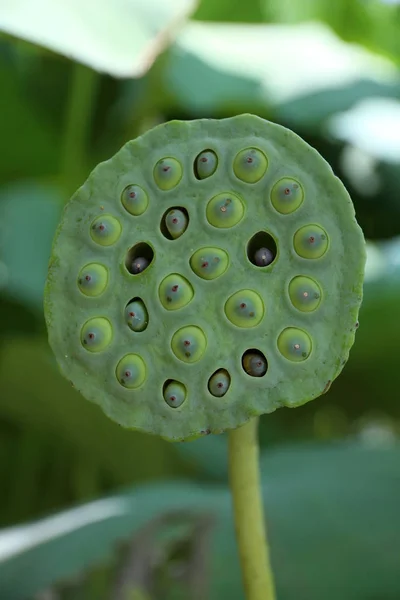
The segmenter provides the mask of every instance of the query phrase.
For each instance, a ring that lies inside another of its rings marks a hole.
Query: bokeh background
[[[400,84],[400,2],[361,0],[150,0],[80,1],[22,0],[0,4],[0,414],[0,580],[1,600],[116,600],[243,599],[231,521],[225,435],[174,446],[155,437],[125,431],[107,419],[100,410],[80,397],[60,375],[47,343],[42,304],[44,284],[52,239],[64,204],[97,163],[112,156],[126,141],[169,119],[222,118],[249,111],[293,129],[320,152],[348,187],[369,247],[364,296],[355,346],[345,369],[326,395],[296,410],[283,409],[261,419],[262,474],[279,600],[394,600],[400,598]]]

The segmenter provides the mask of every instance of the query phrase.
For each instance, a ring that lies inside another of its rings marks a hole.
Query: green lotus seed
[[[214,247],[208,247],[197,250],[191,257],[190,262],[191,267],[196,274],[203,279],[210,280],[215,279],[223,274],[227,269],[229,262],[228,254],[222,249]]]
[[[176,408],[182,405],[185,400],[187,395],[187,391],[185,386],[181,383],[177,381],[170,381],[165,387],[163,394],[164,399],[167,404],[172,408]]]
[[[149,261],[147,258],[143,257],[138,257],[133,260],[131,265],[130,272],[133,274],[138,274],[144,271],[149,265]]]
[[[183,174],[183,170],[179,161],[171,157],[167,157],[158,161],[154,169],[154,178],[155,182],[160,189],[164,191],[168,191],[177,186],[181,179]]]
[[[144,382],[146,378],[146,366],[142,358],[136,354],[126,354],[119,362],[116,368],[116,376],[120,384],[124,387],[130,389],[134,389],[140,387]]]
[[[312,312],[318,307],[321,301],[321,290],[316,281],[308,277],[302,276],[297,276],[290,281],[289,288],[289,294],[292,304],[299,310],[303,312]]]
[[[231,379],[229,373],[224,369],[218,369],[210,378],[208,384],[208,388],[210,392],[213,396],[220,397],[224,396],[228,390],[230,386]]]
[[[144,303],[141,299],[136,299],[131,302],[126,306],[125,311],[125,320],[128,325],[133,331],[138,332],[144,331],[147,328],[149,319],[147,310]]]
[[[87,296],[93,297],[98,296],[106,289],[108,282],[108,271],[106,267],[97,263],[90,263],[81,269],[78,278],[78,286],[81,292]]]
[[[281,332],[278,339],[278,348],[282,355],[287,359],[294,362],[298,362],[306,360],[310,355],[312,348],[312,344],[311,339],[307,333],[299,328],[289,327]]]
[[[122,229],[120,222],[114,217],[110,215],[103,215],[97,218],[91,223],[90,232],[93,241],[102,246],[109,246],[115,243],[118,239],[121,233]]]
[[[208,203],[206,210],[206,217],[210,224],[218,228],[229,228],[235,226],[243,218],[244,212],[244,207],[242,201],[236,194],[228,193],[220,193],[212,198]]]
[[[146,210],[148,206],[149,201],[147,193],[140,186],[136,185],[128,185],[124,190],[121,197],[121,201],[124,207],[131,215],[138,216],[142,215]]]
[[[170,274],[161,283],[159,289],[159,297],[162,305],[168,310],[176,310],[184,307],[191,301],[194,295],[193,287],[192,286],[187,279],[178,274]]]
[[[255,252],[254,259],[254,263],[258,266],[267,266],[272,263],[275,257],[271,250],[267,248],[260,248]]]
[[[320,226],[312,224],[313,225],[308,225],[301,228],[295,233],[294,240],[294,249],[299,256],[309,259],[317,259],[323,256],[326,252],[328,248],[328,237],[326,232]]]
[[[290,214],[299,208],[303,201],[304,197],[304,192],[302,187],[299,182],[291,178],[283,178],[274,185],[271,192],[271,200],[272,204],[277,211],[282,214]]]
[[[196,326],[187,326],[178,330],[173,336],[171,343],[172,350],[177,358],[186,363],[194,363],[201,359],[206,349],[207,343],[206,336],[200,328]]]
[[[218,159],[216,154],[211,150],[205,150],[198,155],[195,162],[195,174],[197,178],[201,180],[209,177],[214,174],[217,168],[218,164]]]
[[[247,148],[237,154],[234,160],[233,166],[234,172],[237,178],[247,183],[257,183],[264,175],[268,166],[268,160],[264,153],[258,149],[254,148]]]
[[[110,322],[106,319],[102,317],[98,317],[88,320],[83,326],[81,332],[81,342],[84,348],[89,351],[94,353],[103,351],[110,343],[112,339],[112,327]]]
[[[247,374],[253,377],[260,377],[264,376],[267,371],[268,365],[267,361],[264,355],[258,351],[248,351],[243,355],[242,360],[242,365]]]
[[[168,212],[165,218],[165,224],[168,231],[172,238],[175,239],[179,238],[186,230],[188,225],[188,219],[187,215],[182,210],[178,209],[173,209]]]
[[[251,328],[257,326],[261,321],[264,315],[264,304],[259,294],[251,290],[243,289],[233,294],[227,301],[225,305],[225,313],[228,319],[235,325],[242,328]]]

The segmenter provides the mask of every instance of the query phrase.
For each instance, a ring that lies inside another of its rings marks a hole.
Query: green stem
[[[246,600],[275,600],[273,577],[269,556],[269,549],[266,534],[260,485],[258,433],[258,418],[254,418],[242,427],[229,432],[229,471],[230,483],[233,499],[235,526],[243,579],[246,596]]]

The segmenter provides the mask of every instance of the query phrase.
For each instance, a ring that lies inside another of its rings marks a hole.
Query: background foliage
[[[356,342],[345,370],[325,396],[296,410],[283,409],[261,419],[263,482],[279,599],[391,600],[400,597],[399,565],[400,559],[400,413],[398,353],[400,332],[400,7],[398,2],[371,0],[248,0],[204,0],[198,4],[183,0],[80,3],[33,0],[0,7],[0,302],[0,527],[0,597],[9,600],[90,599],[138,600],[220,598],[242,599],[227,486],[226,439],[220,436],[177,445],[119,428],[79,395],[61,377],[46,342],[41,300],[51,243],[63,204],[96,164],[114,154],[122,144],[160,122],[174,118],[225,117],[249,111],[292,128],[320,151],[347,185],[369,245],[365,295]]]

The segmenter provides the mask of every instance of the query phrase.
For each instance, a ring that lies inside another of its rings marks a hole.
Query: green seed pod
[[[124,190],[121,196],[121,201],[124,207],[131,215],[135,216],[139,216],[143,214],[146,210],[148,206],[149,201],[147,193],[143,189],[143,188],[137,185],[128,185]]]
[[[171,157],[167,157],[158,161],[155,166],[153,175],[156,184],[161,190],[166,191],[170,190],[176,187],[182,178],[183,172],[182,166],[177,159]]]
[[[278,346],[279,350],[284,357],[290,361],[299,362],[306,360],[310,355],[312,348],[312,342],[310,336],[304,331],[300,329],[292,327],[288,327],[278,336]]]
[[[364,242],[348,193],[322,157],[291,131],[255,116],[245,115],[221,120],[205,119],[164,123],[125,145],[116,156],[98,165],[66,206],[54,241],[45,294],[45,311],[50,343],[63,373],[86,398],[100,405],[106,414],[120,425],[175,441],[236,428],[253,416],[271,412],[280,406],[297,407],[319,396],[341,371],[354,341],[361,299],[365,256]],[[79,282],[89,265],[104,265],[109,281],[101,294],[91,297],[99,282]],[[229,390],[220,401],[212,392],[221,365],[230,377]],[[184,234],[174,238],[178,231],[166,216],[173,211],[183,211],[189,223]],[[132,263],[145,258],[150,265],[139,274],[131,274]],[[171,381],[181,385],[167,391],[179,399],[169,405],[164,394]],[[148,195],[147,209],[139,215],[142,197],[139,187]],[[186,397],[180,408],[172,409],[181,399],[183,385]],[[211,176],[204,177],[213,170],[213,150],[218,164]]]
[[[186,326],[177,331],[173,336],[171,343],[171,347],[173,352],[177,358],[186,363],[194,363],[200,360],[206,351],[207,343],[206,337],[203,331],[199,327],[193,326]]]
[[[190,259],[190,264],[193,271],[201,278],[207,280],[212,280],[218,278],[227,270],[229,262],[228,254],[223,249],[211,247],[206,247],[195,252]]]
[[[320,288],[316,281],[308,277],[302,276],[297,276],[292,279],[289,285],[289,294],[292,304],[299,310],[303,312],[311,312],[317,309],[320,304],[322,293]]]
[[[258,326],[264,315],[264,306],[262,298],[254,291],[245,289],[237,292],[228,299],[225,305],[225,313],[228,319],[235,325],[242,328],[252,328]]]
[[[110,322],[106,318],[100,317],[89,319],[84,325],[81,330],[81,343],[84,348],[90,352],[95,353],[101,352],[107,348],[112,339],[112,327]]]
[[[294,236],[294,248],[297,254],[303,258],[310,259],[317,259],[322,257],[327,251],[329,243],[326,231],[317,225],[308,225],[299,229]]]
[[[254,148],[248,148],[238,153],[234,159],[233,168],[235,175],[241,180],[247,183],[256,183],[265,175],[268,165],[268,161],[266,156],[261,150]]]
[[[186,214],[181,210],[177,209],[173,209],[168,212],[165,218],[165,224],[168,231],[172,238],[175,239],[179,238],[186,230],[188,225],[188,218]]]
[[[220,193],[212,198],[207,205],[206,216],[210,224],[217,228],[230,228],[238,224],[242,220],[244,213],[244,206],[239,196],[231,193]]]
[[[147,328],[149,319],[148,312],[143,301],[140,299],[135,299],[126,306],[125,311],[125,320],[128,325],[133,331],[138,332],[142,332]]]
[[[218,369],[210,378],[208,384],[208,388],[211,394],[216,397],[221,397],[225,395],[228,390],[230,386],[231,380],[229,373],[224,369]]]
[[[108,282],[108,271],[106,267],[101,264],[95,263],[90,263],[81,269],[78,278],[78,286],[81,292],[86,296],[95,297],[103,293],[107,286]]]
[[[124,387],[130,389],[134,389],[142,386],[146,378],[146,366],[141,356],[134,354],[126,354],[118,363],[115,372],[118,382]]]
[[[163,396],[166,403],[172,408],[176,408],[182,405],[185,400],[187,395],[187,391],[185,386],[181,383],[177,381],[171,380],[165,387],[163,392]]]
[[[91,238],[98,244],[104,246],[109,246],[116,243],[121,234],[122,228],[120,222],[114,217],[110,215],[103,215],[96,218],[92,223],[90,229]]]
[[[196,177],[201,180],[209,177],[214,174],[217,168],[218,164],[218,159],[216,154],[211,150],[205,150],[198,155],[195,161],[195,167],[194,169]]]
[[[193,287],[185,278],[177,274],[171,274],[162,281],[159,288],[159,296],[161,304],[168,310],[175,310],[180,309],[190,303],[194,295]]]
[[[277,211],[282,214],[288,214],[292,213],[300,207],[303,202],[304,194],[303,188],[297,180],[290,178],[283,178],[276,183],[272,189],[271,194],[271,200],[272,204]]]

